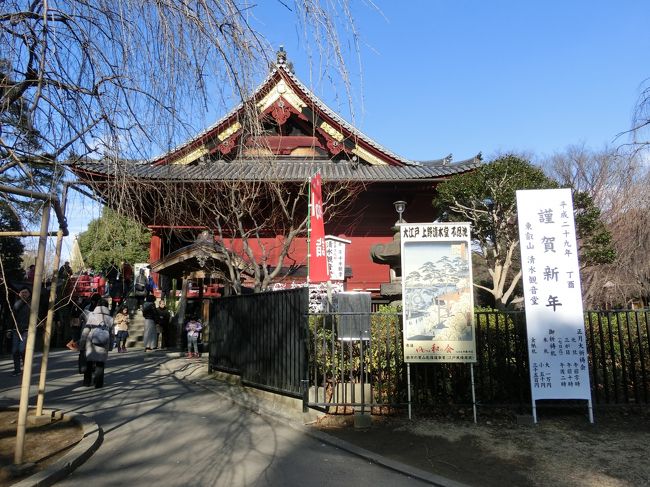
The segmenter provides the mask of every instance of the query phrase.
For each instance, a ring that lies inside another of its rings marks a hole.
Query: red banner
[[[310,219],[309,273],[309,282],[325,282],[329,280],[329,276],[326,251],[326,247],[324,227],[321,188],[321,177],[318,172],[310,181],[311,198]]]

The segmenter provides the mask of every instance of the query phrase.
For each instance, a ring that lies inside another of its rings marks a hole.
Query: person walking
[[[97,290],[98,294],[104,298],[108,298],[109,296],[109,292],[107,284],[107,281],[101,270],[97,275],[98,275],[98,283]]]
[[[70,339],[66,346],[71,350],[78,350],[78,344],[80,337],[82,327],[81,324],[81,316],[83,313],[83,297],[77,297],[76,299],[71,301],[68,305],[69,309],[70,323]]]
[[[169,326],[171,319],[171,315],[169,311],[166,307],[165,301],[161,300],[156,310],[156,322],[157,330],[159,334],[159,344],[160,348],[164,348],[169,346]]]
[[[137,299],[137,309],[143,308],[143,304],[148,294],[147,289],[148,279],[143,268],[141,268],[138,274],[135,279],[134,286],[134,294]]]
[[[154,302],[155,298],[151,295],[145,298],[145,302],[143,305],[142,311],[144,319],[144,333],[143,340],[146,353],[157,348],[157,334],[155,321],[156,317],[156,311]]]
[[[63,266],[60,267],[58,273],[58,278],[62,283],[66,283],[73,275],[74,274],[69,261],[65,261]]]
[[[161,299],[164,301],[168,300],[170,296],[171,286],[171,279],[165,275],[159,275],[159,286],[161,293]]]
[[[154,294],[154,292],[157,288],[157,286],[151,274],[151,273],[147,276],[147,283],[146,288],[147,294]]]
[[[94,292],[85,302],[82,313],[80,315],[80,323],[83,328],[88,324],[88,320],[90,315],[94,310],[97,305],[102,299],[100,295]]]
[[[198,340],[200,333],[202,329],[202,322],[195,317],[192,317],[186,325],[188,349],[187,358],[196,358],[200,357],[198,346]]]
[[[121,280],[123,281],[125,289],[130,289],[133,277],[133,269],[129,263],[123,260],[120,265],[120,270]]]
[[[33,264],[31,265],[30,265],[26,273],[26,275],[25,277],[27,281],[32,282],[34,281],[35,273],[35,265]]]
[[[118,353],[123,353],[127,351],[126,346],[126,342],[129,335],[128,331],[129,327],[129,313],[128,306],[123,305],[119,310],[114,319],[116,335],[117,335],[117,343]]]
[[[114,261],[111,261],[110,265],[106,268],[104,273],[106,280],[106,292],[110,297],[114,297],[114,287],[116,287],[116,283],[118,279],[119,274],[119,270],[117,266]],[[114,312],[114,309],[110,310]]]
[[[81,336],[79,344],[81,350],[85,351],[86,363],[84,374],[83,386],[89,386],[94,383],[95,388],[99,388],[103,387],[106,361],[113,342],[112,328],[113,320],[110,314],[107,301],[103,299],[100,299],[92,312],[89,314],[88,319]]]
[[[13,313],[15,321],[15,326],[12,332],[12,346],[11,350],[14,364],[14,370],[12,375],[17,376],[21,373],[21,363],[24,359],[31,308],[31,304],[30,300],[31,294],[29,288],[25,287],[19,291],[18,298],[13,306]]]

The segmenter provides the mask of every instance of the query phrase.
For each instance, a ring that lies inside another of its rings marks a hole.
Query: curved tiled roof
[[[192,165],[154,165],[122,161],[118,163],[106,161],[80,161],[70,166],[77,173],[88,173],[112,177],[119,175],[139,179],[167,181],[214,181],[223,180],[234,181],[238,180],[245,181],[261,180],[291,182],[304,182],[319,170],[324,181],[334,181],[353,180],[369,182],[381,182],[445,178],[477,168],[482,162],[476,157],[464,161],[449,163],[447,159],[403,166],[373,165],[344,161],[287,158],[270,161],[248,160],[240,160],[229,162],[221,160]]]

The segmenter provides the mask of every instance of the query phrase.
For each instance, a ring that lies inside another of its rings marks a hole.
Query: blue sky
[[[350,63],[357,111],[363,96],[363,110],[353,120],[364,132],[381,144],[408,158],[416,160],[435,159],[453,152],[455,160],[470,157],[481,150],[486,157],[500,151],[525,151],[543,157],[573,144],[584,144],[593,148],[622,143],[628,139],[614,140],[617,135],[630,127],[633,110],[642,82],[650,76],[650,37],[648,30],[650,7],[647,1],[491,1],[377,1],[381,13],[366,7],[355,9],[362,42],[362,70]],[[309,68],[288,15],[277,20],[277,3],[269,1],[275,21],[259,16],[262,27],[272,27],[268,36],[273,45],[284,44],[300,78],[308,82]],[[348,118],[345,108],[330,95],[316,89],[317,94]],[[361,72],[363,85],[358,84]]]
[[[377,1],[378,11],[358,1],[354,10],[361,39],[361,68],[357,65],[354,51],[347,49],[355,115],[350,115],[345,94],[332,88],[340,86],[331,72],[322,77],[333,76],[335,85],[310,81],[322,75],[319,63],[307,61],[305,42],[299,39],[297,25],[291,13],[276,0],[265,0],[255,9],[255,25],[275,47],[284,44],[297,76],[331,107],[380,144],[411,160],[439,159],[452,152],[455,160],[469,158],[481,151],[486,158],[507,151],[527,152],[539,159],[577,143],[596,149],[626,142],[628,137],[614,138],[631,126],[633,111],[643,81],[650,76],[650,6],[647,1],[556,1],[473,1],[465,0]],[[100,213],[87,202],[72,200],[69,215],[72,234],[85,230],[85,224]],[[219,106],[205,119],[208,126],[227,110]]]

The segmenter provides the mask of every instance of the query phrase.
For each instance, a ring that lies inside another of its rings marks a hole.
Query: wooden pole
[[[63,232],[60,228],[57,233],[57,237],[54,261],[54,274],[51,285],[45,331],[44,336],[44,342],[37,401],[36,416],[42,416],[43,412],[44,400],[50,347],[51,343],[51,338],[52,326],[56,301],[58,278],[58,270],[60,265],[60,261],[62,246]],[[63,192],[63,196],[61,205],[63,214],[65,214],[65,209],[67,197],[67,185]]]
[[[4,231],[0,232],[0,236],[13,237],[41,237],[41,232],[19,231]],[[48,232],[48,236],[57,236],[59,232]]]
[[[21,464],[23,461],[26,424],[28,409],[29,394],[37,324],[45,255],[51,203],[48,201],[44,203],[41,227],[41,234],[39,240],[38,252],[35,267],[34,280],[32,290],[31,304],[22,380],[18,418],[14,464]]]

